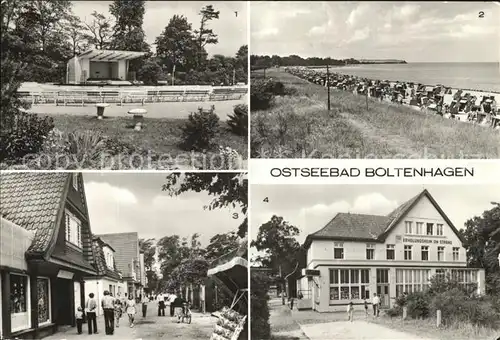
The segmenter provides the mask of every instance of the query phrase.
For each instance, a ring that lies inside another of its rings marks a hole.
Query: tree
[[[120,50],[137,51],[149,52],[149,46],[145,41],[145,34],[143,28],[142,28],[145,11],[145,0],[115,0],[110,5],[110,13],[114,16],[115,20],[114,33],[112,37],[111,46],[114,49]]]
[[[212,20],[219,19],[220,11],[215,11],[212,5],[207,5],[200,10],[199,15],[201,15],[200,28],[194,32],[197,36],[197,45],[198,49],[197,54],[198,66],[202,65],[201,64],[202,57],[205,53],[205,46],[218,43],[218,36],[213,31],[213,30],[208,28],[208,23]]]
[[[198,192],[205,191],[211,196],[215,196],[211,203],[204,208],[210,210],[231,207],[235,208],[238,206],[241,212],[244,216],[244,220],[240,225],[237,233],[239,237],[244,237],[247,233],[248,228],[247,223],[248,193],[248,180],[245,174],[235,173],[172,173],[166,177],[166,183],[162,186],[162,190],[168,192],[170,196],[177,196],[186,192],[193,191]],[[239,214],[232,214],[235,219],[239,218]]]
[[[85,39],[85,31],[86,27],[85,26],[78,16],[73,15],[69,16],[66,25],[67,34],[70,41],[72,53],[73,56],[81,53],[86,46],[83,42]]]
[[[210,244],[206,248],[205,258],[210,262],[218,258],[223,255],[227,254],[239,247],[239,239],[238,235],[234,232],[229,232],[227,233],[214,235],[210,240]]]
[[[464,246],[467,251],[467,262],[470,267],[485,268],[486,280],[486,291],[490,294],[500,294],[500,267],[498,261],[498,255],[500,252],[500,244],[491,238],[494,231],[500,229],[500,204],[493,203],[494,207],[483,212],[482,216],[476,216],[466,221],[465,228],[459,231],[465,240]]]
[[[161,35],[156,38],[155,44],[157,45],[156,52],[158,56],[162,58],[167,67],[168,70],[173,70],[174,66],[180,71],[186,71],[193,67],[195,63],[196,47],[191,25],[184,16],[174,15],[170,20]]]
[[[87,41],[89,45],[93,45],[97,49],[105,49],[109,47],[111,41],[112,31],[111,24],[112,26],[112,20],[99,13],[95,11],[91,14],[93,20],[89,23],[84,23],[88,31],[84,34],[83,38]]]
[[[142,66],[145,60],[151,56],[150,51],[150,46],[146,43],[144,30],[142,28],[145,11],[145,0],[115,0],[110,5],[110,13],[114,16],[115,20],[114,33],[112,37],[110,45],[112,49],[119,50],[148,52],[148,54],[144,57],[131,60],[129,67],[130,72],[137,72]]]
[[[163,69],[154,58],[149,58],[144,60],[144,62],[137,72],[137,79],[143,81],[145,85],[157,85],[159,80],[163,75]]]
[[[296,269],[299,262],[298,256],[301,248],[299,242],[294,238],[300,234],[300,230],[296,227],[290,224],[281,217],[273,215],[269,221],[261,225],[256,239],[251,242],[250,246],[255,247],[257,250],[266,254],[257,257],[256,260],[261,262],[265,266],[271,268],[276,273],[278,273],[284,286],[283,290],[286,290],[286,282],[283,281],[287,274],[291,274]]]

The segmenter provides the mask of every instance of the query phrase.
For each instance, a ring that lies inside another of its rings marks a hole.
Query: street
[[[314,340],[353,339],[359,340],[364,339],[387,339],[430,340],[419,336],[394,330],[384,326],[373,323],[369,321],[373,317],[370,313],[367,317],[363,310],[358,310],[354,315],[354,321],[350,322],[346,321],[347,317],[345,313],[320,313],[313,311],[299,311],[295,309],[291,311],[288,305],[283,306],[280,299],[269,299],[271,332],[273,340],[303,340],[307,339]]]
[[[137,305],[138,313],[135,320],[135,325],[132,329],[128,325],[128,317],[125,313],[120,320],[120,326],[115,329],[113,337],[122,340],[128,339],[132,340],[147,339],[183,339],[187,340],[194,339],[209,339],[211,335],[216,319],[208,314],[203,314],[192,311],[192,320],[191,324],[182,323],[178,324],[176,318],[171,318],[168,313],[168,307],[166,310],[166,317],[157,317],[157,302],[150,302],[148,308],[146,318],[142,317],[141,309],[139,304]],[[88,335],[88,325],[84,323],[82,329],[83,333],[79,335],[76,327],[60,327],[60,331],[55,334],[43,339],[58,340],[68,340],[72,339],[87,340],[93,340],[111,337],[105,334],[104,321],[103,315],[97,318],[98,335]]]

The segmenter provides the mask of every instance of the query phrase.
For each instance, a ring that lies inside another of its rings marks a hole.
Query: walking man
[[[104,311],[105,330],[107,335],[112,335],[114,332],[114,298],[109,295],[111,294],[107,291],[104,291],[104,296],[102,302],[102,307]]]
[[[89,299],[87,300],[85,308],[86,308],[87,315],[88,329],[88,334],[90,335],[94,334],[98,334],[97,328],[96,315],[97,303],[95,299],[94,300],[94,295],[95,294],[91,293],[89,295]]]
[[[380,299],[377,295],[376,292],[375,294],[374,292],[372,301],[373,309],[374,316],[378,316],[379,313],[378,312],[379,307]]]
[[[149,301],[149,298],[144,294],[142,297],[142,310],[143,318],[145,318],[147,313],[147,309]]]

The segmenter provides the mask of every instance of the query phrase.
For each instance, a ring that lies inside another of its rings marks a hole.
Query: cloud
[[[256,31],[252,32],[252,35],[256,37],[262,38],[271,36],[275,36],[278,35],[279,31],[279,29],[275,27],[271,27],[267,28],[264,28],[258,31]]]
[[[370,28],[368,27],[363,28],[365,29],[359,29],[355,31],[352,37],[347,40],[347,43],[349,43],[361,41],[365,40],[369,37],[370,33]]]
[[[355,26],[364,20],[360,20],[370,12],[370,5],[366,3],[361,3],[361,4],[351,11],[346,21],[346,23],[350,26]]]
[[[118,203],[129,204],[136,204],[138,201],[135,195],[130,190],[123,188],[113,186],[107,183],[97,182],[89,182],[85,184],[85,190],[88,200],[98,200],[102,201],[109,200],[113,200]]]
[[[309,30],[308,35],[314,36],[315,35],[323,35],[327,33],[330,29],[332,25],[332,20],[329,20],[326,24],[317,26],[314,26]]]
[[[411,17],[417,14],[420,10],[420,6],[415,4],[406,4],[400,7],[396,7],[394,11],[395,17],[400,19],[401,20],[407,20]]]

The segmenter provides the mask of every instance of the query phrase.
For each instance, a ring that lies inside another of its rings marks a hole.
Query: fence
[[[50,90],[44,91],[22,91],[18,92],[20,98],[25,101],[29,102],[33,105],[39,104],[72,105],[80,105],[102,103],[115,103],[119,105],[123,105],[129,103],[182,102],[218,101],[233,100],[238,100],[248,93],[248,88],[246,87],[222,87],[200,88],[177,88],[173,87],[167,88],[125,89],[118,89],[108,88],[104,90],[98,89],[80,89],[76,90],[68,89],[57,91]]]

